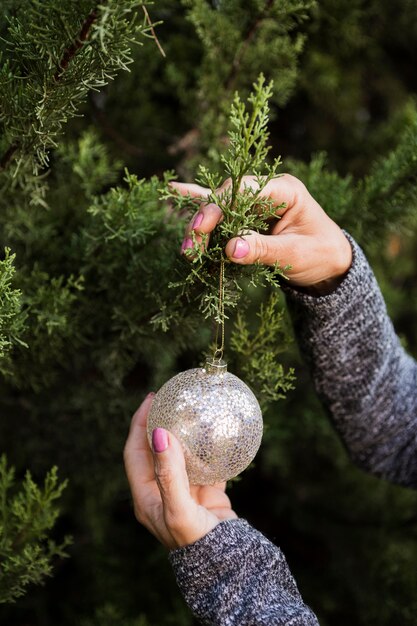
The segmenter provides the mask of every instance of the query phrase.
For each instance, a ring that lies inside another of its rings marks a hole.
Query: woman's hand
[[[325,212],[310,194],[302,182],[290,175],[285,174],[270,181],[260,192],[260,196],[270,198],[277,208],[277,221],[272,225],[268,235],[251,232],[241,237],[235,237],[228,242],[225,251],[231,261],[241,264],[251,264],[258,261],[268,265],[279,263],[281,267],[291,265],[292,269],[287,272],[290,282],[294,285],[311,288],[318,293],[328,293],[335,288],[349,268],[352,261],[352,252],[350,244],[340,228]],[[189,233],[193,230],[196,234],[197,242],[202,240],[201,235],[210,233],[222,219],[221,209],[215,204],[202,202],[198,212],[188,226],[182,249],[191,248],[193,243]],[[189,194],[194,198],[206,199],[210,194],[210,190],[195,184],[171,182],[172,187],[183,195]],[[242,186],[258,187],[255,177],[246,175],[242,182]],[[218,191],[219,195],[232,184],[229,178]]]
[[[180,443],[173,434],[163,429],[153,430],[153,452],[149,447],[146,429],[146,422],[154,394],[149,394],[133,416],[129,434],[124,451],[125,467],[132,494],[136,518],[167,547],[172,549],[193,543],[205,535],[223,520],[236,518],[229,499],[225,492],[225,483],[209,486],[190,486],[186,472],[184,457]]]

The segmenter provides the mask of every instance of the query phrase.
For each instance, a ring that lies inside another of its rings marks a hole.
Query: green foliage
[[[0,289],[1,380],[0,385],[0,440],[21,476],[28,463],[35,475],[42,475],[55,463],[70,480],[61,522],[75,535],[72,558],[64,561],[53,580],[0,610],[0,621],[11,626],[30,622],[37,626],[110,623],[191,626],[193,619],[180,599],[164,552],[134,520],[120,457],[130,417],[143,396],[178,371],[198,365],[211,343],[207,318],[218,315],[219,265],[227,238],[250,229],[262,229],[270,207],[263,205],[263,216],[251,211],[257,194],[238,185],[240,174],[268,177],[279,147],[286,163],[330,214],[367,248],[400,337],[410,352],[417,354],[416,295],[415,185],[416,3],[411,0],[344,0],[162,1],[148,6],[166,55],[164,59],[152,40],[135,46],[140,34],[152,35],[139,1],[101,3],[82,46],[78,46],[84,23],[97,6],[92,2],[6,0],[2,5],[0,84],[0,244],[13,251],[2,257]],[[254,288],[250,280],[266,282],[274,276],[226,264],[227,300],[227,307],[230,368],[252,384],[265,407],[266,435],[254,468],[231,488],[234,508],[282,546],[307,602],[328,626],[414,624],[416,494],[367,478],[353,468],[313,394],[306,371],[290,343],[274,285]],[[205,255],[199,250],[192,264],[178,254],[190,205],[186,200],[177,211],[158,194],[175,169],[180,178],[195,179],[199,163],[201,180],[215,191],[218,179],[229,176],[234,184],[219,198],[227,218],[215,234]],[[247,111],[242,104],[261,71],[267,79]],[[265,89],[273,79],[267,143]],[[293,365],[297,365],[297,390],[288,394]],[[231,104],[233,108],[231,135],[226,135]],[[31,569],[45,567],[42,554]]]
[[[77,303],[77,293],[83,288],[82,279],[73,276],[56,278],[41,270],[39,266],[35,266],[26,276],[22,273],[20,277],[22,289],[24,293],[22,297],[22,307],[26,317],[24,330],[20,334],[19,342],[15,348],[12,361],[5,376],[11,378],[15,386],[26,386],[30,385],[35,389],[51,383],[56,377],[55,365],[61,360],[68,340],[76,340],[76,330],[78,318],[76,309]]]
[[[396,145],[399,134],[407,123],[407,107],[415,89],[409,79],[416,50],[415,26],[417,18],[417,7],[411,0],[399,0],[395,7],[389,0],[321,0],[313,10],[313,16],[305,30],[308,38],[300,64],[298,90],[290,106],[277,124],[282,152],[309,161],[311,153],[323,150],[328,153],[330,164],[342,174],[351,173],[362,176],[369,172],[369,166],[377,155],[385,154]]]
[[[0,603],[14,602],[25,593],[28,585],[43,583],[45,578],[52,575],[52,564],[54,559],[66,557],[65,549],[70,543],[69,537],[59,544],[48,538],[49,532],[55,525],[59,512],[55,501],[60,498],[68,482],[59,483],[56,466],[46,475],[43,487],[39,487],[32,479],[30,472],[27,472],[19,490],[16,490],[14,470],[7,466],[6,455],[0,456]]]
[[[4,258],[0,263],[0,370],[4,373],[6,359],[12,347],[17,343],[21,342],[20,336],[25,322],[25,317],[22,311],[21,291],[12,287],[12,282],[15,270],[13,264],[16,255],[10,255],[10,250],[6,247]]]
[[[273,285],[276,278],[283,275],[283,270],[277,265],[271,270],[260,264],[247,268],[233,264],[224,256],[224,248],[230,238],[247,234],[252,230],[265,231],[267,219],[275,215],[276,208],[272,206],[272,201],[261,196],[261,191],[268,182],[278,175],[277,170],[281,162],[279,157],[270,166],[266,160],[269,149],[267,142],[269,134],[267,128],[269,107],[268,101],[272,94],[272,84],[266,85],[261,75],[248,99],[250,110],[248,112],[237,93],[231,109],[229,138],[230,144],[226,153],[221,157],[224,173],[230,177],[230,186],[219,189],[223,176],[209,171],[204,165],[199,167],[197,181],[211,190],[206,202],[213,202],[221,208],[224,217],[211,236],[210,244],[206,246],[207,236],[199,246],[193,232],[194,248],[186,253],[192,262],[186,278],[171,285],[178,290],[177,299],[198,300],[200,309],[205,317],[215,319],[218,324],[223,324],[227,316],[226,311],[237,306],[242,290],[238,280],[248,276],[254,287],[268,283]],[[178,210],[182,210],[190,204],[190,198],[184,198],[172,191],[165,195],[176,203]],[[254,187],[242,184],[243,176],[253,173],[255,183]],[[219,280],[222,262],[225,263],[223,288],[219,291]]]
[[[290,170],[304,182],[311,193],[334,219],[367,247],[371,248],[371,242],[385,238],[388,232],[408,230],[416,225],[417,213],[417,176],[416,169],[417,155],[417,113],[414,107],[410,107],[408,114],[408,122],[400,136],[396,147],[387,154],[379,157],[373,164],[368,174],[363,179],[355,180],[351,175],[341,176],[336,172],[329,169],[327,156],[323,153],[316,154],[308,165],[297,161],[290,163]]]
[[[111,184],[116,182],[118,177],[118,172],[121,168],[121,163],[118,161],[111,161],[108,152],[100,141],[98,134],[92,127],[82,134],[76,141],[70,142],[64,142],[59,145],[56,152],[60,159],[63,166],[68,165],[72,174],[76,176],[79,180],[79,187],[86,198],[93,198],[94,194]]]
[[[238,367],[245,379],[255,392],[263,410],[271,403],[285,398],[287,393],[294,388],[294,368],[289,368],[287,372],[279,361],[281,354],[287,350],[290,337],[284,318],[285,311],[280,304],[278,293],[272,293],[266,303],[262,303],[257,314],[259,320],[257,328],[253,330],[249,329],[247,320],[240,310],[237,314],[230,340],[230,346],[238,360]]]
[[[0,46],[0,186],[2,194],[14,190],[24,183],[33,187],[33,200],[40,202],[44,193],[42,182],[36,175],[48,165],[48,150],[57,146],[57,137],[62,133],[63,125],[76,114],[80,103],[84,101],[89,90],[98,89],[111,80],[120,69],[125,69],[132,61],[130,53],[131,44],[146,27],[137,21],[137,8],[142,5],[142,1],[134,0],[112,1],[99,5],[91,0],[84,0],[76,4],[70,1],[61,2],[58,11],[54,0],[42,2],[17,3],[7,20]],[[11,167],[13,171],[12,178],[4,171]],[[7,122],[13,118],[13,125]]]
[[[106,194],[96,199],[88,210],[88,219],[81,233],[82,269],[85,280],[84,298],[81,311],[84,317],[82,325],[85,338],[94,348],[94,362],[110,385],[121,386],[123,378],[134,366],[139,353],[145,359],[156,363],[162,350],[166,353],[173,342],[168,337],[161,347],[161,332],[154,334],[150,332],[150,323],[162,317],[162,311],[169,301],[168,285],[179,262],[177,247],[182,226],[173,214],[167,214],[166,205],[159,198],[160,180],[156,177],[146,180],[139,180],[136,176],[126,172],[125,185],[113,188]],[[186,335],[193,323],[191,319],[177,329],[174,350],[178,350],[186,341]],[[96,342],[97,335],[107,335],[106,343]],[[159,276],[158,289],[155,289],[155,276]],[[167,174],[165,180],[165,186],[173,176]],[[163,331],[167,320],[164,316]]]
[[[293,91],[297,74],[298,59],[305,41],[303,34],[296,31],[297,26],[306,20],[311,10],[315,5],[315,0],[286,0],[279,2],[256,0],[245,2],[238,0],[212,3],[207,0],[182,0],[187,10],[187,16],[194,27],[202,46],[202,56],[197,84],[200,103],[204,99],[203,107],[205,118],[199,125],[205,133],[204,141],[209,142],[211,150],[216,147],[213,141],[226,130],[226,123],[234,93],[237,88],[242,94],[247,95],[256,77],[262,72],[267,72],[269,79],[274,81],[276,85],[274,101],[281,105],[285,104]],[[265,61],[266,59],[275,59],[274,64]]]
[[[204,162],[211,167],[217,164],[224,147],[230,109],[236,89],[245,99],[261,71],[275,86],[273,100],[281,106],[285,104],[294,90],[299,69],[299,60],[306,39],[302,28],[316,3],[312,0],[271,0],[212,2],[205,0],[184,0],[178,3],[162,0],[149,8],[153,19],[165,22],[157,30],[166,54],[166,60],[149,46],[135,52],[135,72],[123,75],[105,99],[92,97],[92,109],[103,135],[129,164],[140,162],[142,172],[170,168],[174,164],[182,176],[193,177],[198,164]],[[140,137],[139,142],[130,141],[132,136]],[[158,108],[153,106],[158,99]],[[127,123],[126,112],[130,115]]]

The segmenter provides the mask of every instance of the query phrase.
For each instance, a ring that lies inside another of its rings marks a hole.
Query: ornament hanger
[[[215,344],[216,348],[212,359],[220,361],[223,357],[225,340],[225,324],[224,301],[224,295],[225,289],[224,284],[225,264],[225,260],[222,253],[220,264],[219,289],[219,305],[217,317],[218,317],[218,321],[216,329]],[[221,335],[221,342],[219,347],[219,335]]]

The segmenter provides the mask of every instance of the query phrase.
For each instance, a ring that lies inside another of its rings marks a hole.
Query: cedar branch
[[[59,81],[72,60],[88,38],[92,26],[98,17],[98,10],[97,7],[92,10],[83,23],[78,36],[64,52],[54,76],[55,83]],[[20,145],[17,141],[8,148],[0,159],[0,171],[5,170],[18,150]]]
[[[98,17],[98,10],[96,6],[90,13],[83,23],[78,37],[65,50],[54,75],[54,80],[58,82],[79,50],[82,48],[90,33],[92,26]]]
[[[234,58],[230,72],[225,82],[226,91],[231,91],[234,87],[235,82],[238,75],[244,54],[254,38],[256,33],[264,19],[265,19],[269,10],[274,5],[274,0],[268,0],[262,12],[248,30],[245,37]]]
[[[158,39],[153,26],[151,19],[147,10],[145,6],[142,6],[146,21],[147,21],[154,40],[161,54],[164,58],[166,58],[166,54],[161,45]]]

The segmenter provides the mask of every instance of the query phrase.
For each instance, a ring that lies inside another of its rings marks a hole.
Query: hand
[[[290,175],[285,174],[270,181],[260,192],[260,196],[269,197],[277,208],[277,220],[271,227],[270,234],[265,235],[253,231],[241,237],[235,237],[228,242],[225,251],[231,261],[241,264],[252,264],[257,261],[273,266],[277,261],[281,267],[291,265],[292,269],[287,272],[291,283],[300,287],[307,287],[320,294],[330,292],[338,285],[352,263],[352,252],[350,244],[340,228],[325,212],[310,194],[302,182]],[[182,250],[192,247],[193,243],[189,235],[192,230],[196,233],[197,243],[202,241],[201,234],[209,234],[222,219],[221,209],[213,203],[202,203],[199,210],[187,228]],[[210,194],[210,190],[195,184],[172,182],[172,187],[183,195],[189,194],[194,198],[206,199]],[[258,189],[255,177],[245,176],[241,185]],[[229,178],[217,192],[220,193],[232,185]],[[285,208],[280,207],[285,202]]]
[[[181,445],[174,435],[163,429],[156,429],[153,433],[153,453],[149,447],[146,430],[146,422],[154,394],[149,394],[133,416],[129,434],[124,451],[125,467],[132,494],[136,518],[165,546],[172,549],[193,543],[204,536],[221,521],[238,517],[231,507],[231,503],[225,492],[226,483],[209,486],[190,486],[186,472],[184,456]]]

